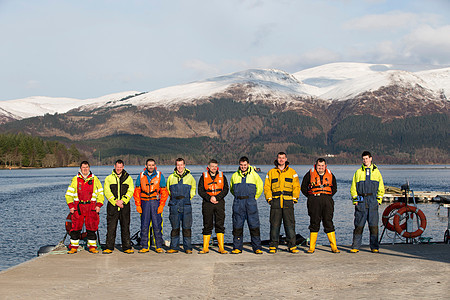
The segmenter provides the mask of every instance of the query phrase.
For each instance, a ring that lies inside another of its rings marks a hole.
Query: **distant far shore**
[[[394,169],[399,169],[397,170],[403,169],[403,166],[411,166],[406,169],[410,170],[427,168],[432,167],[434,169],[450,169],[450,164],[376,164],[385,168]],[[10,166],[4,167],[6,166],[0,166],[0,170],[18,170],[41,169],[46,169],[67,168],[71,168],[78,167],[78,165],[69,165],[71,166],[53,167],[28,167]],[[357,166],[360,164],[330,164],[330,166]],[[272,166],[272,164],[251,164],[255,167],[262,166]],[[93,165],[90,167],[107,167],[112,165],[106,164],[104,165]],[[309,166],[309,164],[292,164],[292,166]],[[220,164],[223,166],[237,166],[237,164]],[[202,166],[207,164],[189,164],[192,166]],[[162,164],[158,165],[161,166],[174,166],[170,164],[168,165]],[[126,166],[134,166],[138,167],[141,165],[132,165],[130,164]]]
[[[78,165],[61,166],[57,167],[34,167],[16,166],[6,166],[2,165],[1,167],[0,165],[0,170],[18,170],[23,169],[21,170],[32,169],[50,169],[61,168],[78,167]]]

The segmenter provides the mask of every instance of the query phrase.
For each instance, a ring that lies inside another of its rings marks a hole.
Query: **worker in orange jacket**
[[[326,159],[322,158],[318,158],[313,168],[305,174],[302,181],[301,188],[302,193],[307,197],[307,204],[308,214],[310,217],[310,223],[309,227],[310,231],[310,246],[308,251],[306,252],[311,254],[315,252],[316,243],[321,221],[330,242],[331,249],[333,253],[338,253],[341,251],[337,248],[335,232],[335,228],[333,223],[334,205],[333,195],[337,192],[337,185],[335,177],[327,167]]]
[[[140,244],[142,248],[138,252],[143,253],[149,252],[150,245],[149,232],[150,222],[152,225],[156,247],[155,252],[160,253],[165,252],[162,248],[163,244],[162,225],[162,213],[168,196],[168,192],[166,188],[166,181],[163,175],[160,171],[157,171],[156,164],[154,159],[147,159],[144,171],[140,173],[136,180],[135,188],[133,196],[135,200],[136,208],[137,212],[141,214],[141,239]]]

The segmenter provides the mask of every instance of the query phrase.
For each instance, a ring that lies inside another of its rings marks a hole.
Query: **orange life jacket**
[[[146,175],[142,171],[140,174],[140,189],[141,187],[140,195],[140,199],[144,201],[153,200],[158,200],[158,197],[160,189],[160,177],[161,172],[157,170],[157,175],[151,179],[150,184]]]
[[[323,176],[323,182],[321,182],[320,177],[318,173],[315,168],[314,168],[310,170],[310,177],[309,194],[327,194],[331,195],[332,193],[332,173],[327,169],[326,168],[325,173]]]
[[[78,198],[81,203],[87,203],[91,202],[92,196],[94,189],[94,177],[90,173],[86,179],[86,181],[80,176],[77,177],[77,192]]]
[[[215,196],[219,194],[223,189],[224,185],[223,174],[223,172],[219,171],[218,172],[214,180],[211,177],[208,171],[207,171],[203,173],[204,181],[204,187],[207,193],[211,196]]]

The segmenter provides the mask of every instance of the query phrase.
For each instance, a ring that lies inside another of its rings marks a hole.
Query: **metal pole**
[[[408,196],[409,184],[407,189],[406,187],[404,191],[405,197],[405,207],[407,207],[408,203]],[[406,214],[406,223],[407,223],[409,216],[407,211]],[[409,240],[407,237],[406,239],[406,244],[410,243],[409,242]]]

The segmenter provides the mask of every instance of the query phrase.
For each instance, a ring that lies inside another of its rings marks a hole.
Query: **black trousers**
[[[220,200],[218,204],[214,204],[209,201],[204,200],[202,204],[203,225],[203,229],[202,234],[205,235],[211,235],[214,225],[216,234],[225,232],[224,224],[225,220],[225,200]]]
[[[74,231],[72,230],[69,235],[72,240],[79,240],[81,237],[81,230],[77,231]],[[95,240],[97,239],[96,232],[94,231],[86,230],[86,238],[89,240]]]
[[[130,228],[130,203],[124,204],[124,207],[119,210],[119,207],[115,206],[108,202],[107,207],[107,230],[106,245],[106,249],[114,250],[116,235],[117,225],[118,221],[120,221],[122,248],[123,251],[131,249]]]
[[[289,249],[296,246],[295,220],[294,211],[294,207],[276,208],[271,207],[270,212],[270,240],[269,247],[278,247],[281,224],[283,222],[286,235],[286,241]]]
[[[310,217],[310,227],[309,225],[310,232],[318,232],[320,228],[320,222],[323,222],[324,232],[327,233],[335,231],[335,228],[333,223],[334,205],[334,201],[330,195],[321,195],[319,196],[309,196],[307,202],[308,214]]]

